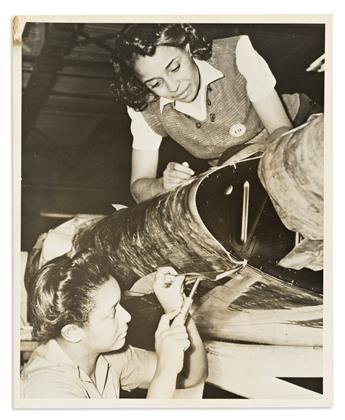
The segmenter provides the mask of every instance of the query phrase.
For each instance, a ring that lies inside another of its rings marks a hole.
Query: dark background
[[[77,213],[112,213],[111,203],[134,204],[129,191],[131,140],[129,121],[124,104],[114,102],[110,88],[112,75],[111,56],[115,34],[122,28],[123,24],[95,24],[27,23],[23,34],[22,79],[23,91],[22,106],[22,250],[29,250],[39,234],[58,224]],[[255,48],[268,62],[278,82],[277,89],[279,93],[304,92],[323,106],[324,88],[323,73],[305,73],[305,68],[324,52],[324,25],[306,24],[203,24],[198,26],[212,38],[219,38],[248,33]],[[160,170],[171,160],[188,160],[195,171],[207,169],[207,164],[192,157],[169,139],[165,139],[160,150]]]

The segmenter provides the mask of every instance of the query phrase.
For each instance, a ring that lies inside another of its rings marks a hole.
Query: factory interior
[[[22,88],[21,189],[21,251],[29,254],[40,235],[55,228],[79,214],[94,215],[111,215],[114,211],[113,205],[136,206],[130,191],[132,137],[130,129],[130,123],[125,104],[115,101],[111,88],[113,70],[111,60],[114,47],[114,37],[123,27],[123,23],[54,23],[30,22],[25,25],[22,40]],[[324,72],[306,72],[306,68],[325,52],[325,24],[291,24],[195,24],[212,39],[223,38],[245,34],[249,36],[254,47],[267,61],[277,81],[276,88],[279,94],[286,93],[303,92],[322,107],[324,103]],[[197,175],[208,169],[208,162],[194,157],[167,136],[160,147],[158,174],[162,173],[169,161],[181,162],[187,161]],[[283,374],[285,382],[305,391],[322,395],[323,378],[316,372],[309,376],[307,371],[300,377]],[[250,398],[251,392],[232,391],[225,386],[217,385],[215,381],[206,383],[203,398],[234,399]],[[23,341],[22,358],[25,362],[34,348],[25,337]],[[145,393],[137,390],[134,394],[123,392],[122,398],[143,398]],[[310,353],[310,360],[320,360],[315,356]],[[247,348],[256,344],[244,343]],[[235,344],[241,346],[241,339]]]

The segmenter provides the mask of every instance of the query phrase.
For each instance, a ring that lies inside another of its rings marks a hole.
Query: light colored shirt
[[[242,35],[239,40],[236,47],[236,63],[239,70],[246,80],[247,84],[247,93],[251,102],[256,102],[261,100],[271,93],[277,83],[267,63],[254,49],[248,36]],[[207,113],[206,96],[207,86],[211,83],[223,77],[222,72],[215,68],[207,62],[195,59],[195,62],[198,67],[200,76],[200,88],[197,96],[192,102],[188,103],[176,101],[174,105],[175,109],[200,121],[205,120]],[[160,146],[162,140],[161,136],[154,132],[145,120],[141,112],[137,112],[127,106],[128,113],[131,119],[131,130],[133,137],[133,149],[149,151],[157,150]],[[164,98],[160,98],[160,109],[163,110],[164,106],[174,101]]]
[[[100,355],[97,360],[95,373],[96,383],[94,383],[86,373],[79,366],[75,364],[59,345],[56,340],[51,340],[47,343],[39,346],[33,353],[29,361],[22,371],[21,378],[21,397],[27,398],[119,398],[120,387],[129,391],[151,380],[149,377],[155,368],[155,353],[129,346],[128,350]]]

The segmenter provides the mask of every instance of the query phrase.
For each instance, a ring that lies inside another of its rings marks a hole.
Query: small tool
[[[190,293],[188,297],[185,298],[182,306],[180,310],[178,315],[182,314],[182,315],[185,321],[187,319],[189,311],[193,302],[193,297],[199,284],[202,279],[202,277],[198,277],[195,282]]]
[[[200,280],[205,280],[216,281],[228,276],[236,271],[238,271],[238,267],[234,268],[236,269],[232,269],[225,271],[219,271],[197,272],[190,272],[182,273],[180,274],[185,276],[185,284],[189,284],[195,281],[195,279],[200,278]]]

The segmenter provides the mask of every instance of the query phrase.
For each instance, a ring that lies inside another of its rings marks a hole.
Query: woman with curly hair
[[[209,41],[190,24],[129,24],[117,35],[113,60],[114,76],[112,88],[116,97],[125,101],[131,121],[133,140],[131,190],[136,201],[142,201],[175,188],[193,176],[194,172],[187,163],[169,162],[161,178],[157,178],[159,149],[162,137],[169,136],[197,158],[217,162],[226,150],[236,146],[233,150],[240,150],[243,144],[254,143],[254,150],[261,150],[270,135],[276,136],[305,121],[305,110],[310,100],[304,94],[283,95],[284,106],[275,89],[276,81],[266,62],[253,48],[247,35]]]

